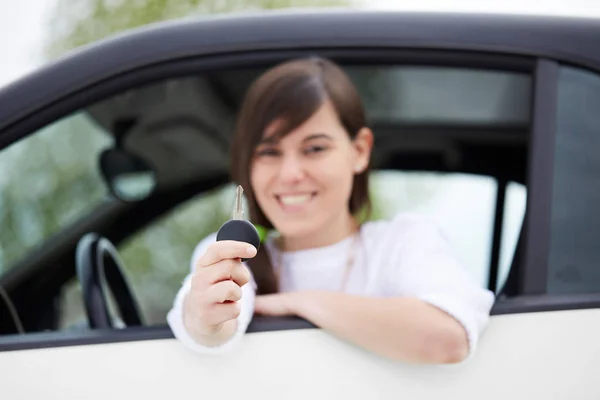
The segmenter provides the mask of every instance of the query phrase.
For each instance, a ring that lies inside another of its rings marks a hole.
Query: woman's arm
[[[238,302],[237,316],[224,322],[218,330],[210,333],[199,331],[197,321],[190,321],[188,317],[198,317],[198,309],[201,305],[196,295],[196,301],[190,297],[194,275],[197,270],[199,262],[206,252],[210,245],[215,243],[216,234],[212,234],[199,243],[194,251],[190,267],[190,272],[184,280],[183,284],[177,294],[172,308],[167,315],[167,321],[176,338],[182,342],[185,346],[197,352],[215,354],[227,352],[234,348],[244,334],[254,312],[254,302],[256,285],[250,273],[250,280],[241,287],[241,298]],[[202,271],[208,283],[220,281],[222,277],[231,275],[231,269],[226,268],[222,271],[217,269],[216,265],[207,267]],[[214,319],[220,304],[206,306],[206,303],[203,307],[205,317]],[[212,290],[216,294],[216,285],[205,290]],[[233,295],[234,291],[226,295]],[[239,270],[237,275],[239,283]],[[220,242],[221,247],[225,242]]]
[[[486,327],[495,298],[493,293],[480,286],[455,257],[449,244],[437,226],[427,219],[400,215],[391,222],[384,231],[371,233],[380,236],[381,247],[371,250],[386,255],[383,262],[370,264],[366,267],[373,268],[368,293],[378,293],[369,297],[318,291],[301,291],[256,297],[255,312],[271,315],[297,315],[336,335],[373,352],[392,359],[418,363],[441,364],[456,363],[464,360],[475,351],[480,337]]]
[[[329,292],[306,291],[276,294],[256,297],[255,312],[270,315],[296,315],[305,319],[339,337],[380,355],[396,360],[418,363],[438,364],[457,363],[463,361],[469,353],[469,344],[466,331],[458,321],[440,309],[423,301],[412,298],[373,298]]]

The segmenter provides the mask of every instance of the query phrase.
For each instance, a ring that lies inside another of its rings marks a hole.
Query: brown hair
[[[263,137],[265,129],[277,120],[281,121],[274,136],[281,138],[307,120],[318,110],[325,100],[329,100],[335,108],[341,123],[351,138],[355,138],[360,129],[366,126],[365,112],[357,91],[349,78],[340,67],[330,61],[317,57],[303,59],[288,61],[269,69],[253,83],[247,92],[236,123],[231,149],[231,172],[233,181],[242,186],[248,203],[251,222],[269,229],[274,228],[256,202],[250,182],[251,164],[256,147]],[[266,249],[262,245],[257,255],[247,262],[257,284],[259,294],[275,293],[278,289],[277,281]],[[349,203],[350,213],[355,214],[365,210],[368,216],[371,207],[368,188],[368,168],[361,173],[355,175]]]

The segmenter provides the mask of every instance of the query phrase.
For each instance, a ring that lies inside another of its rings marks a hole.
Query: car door
[[[321,53],[348,65],[384,63],[461,67],[511,71],[524,68],[532,82],[530,122],[526,173],[527,199],[524,223],[506,281],[498,284],[498,297],[490,323],[472,358],[456,366],[419,366],[389,361],[366,352],[298,319],[255,319],[236,352],[219,356],[194,354],[179,344],[164,324],[111,330],[61,330],[0,336],[0,393],[7,398],[76,398],[212,396],[233,398],[250,395],[263,398],[396,398],[400,396],[428,399],[444,397],[473,399],[540,398],[599,398],[600,390],[595,383],[600,345],[600,274],[596,264],[600,253],[595,246],[597,193],[595,189],[597,133],[597,106],[600,101],[600,69],[577,66],[521,48],[518,54],[490,54],[497,46],[509,47],[518,41],[519,29],[512,31],[516,38],[504,40],[493,35],[504,30],[502,23],[481,30],[488,38],[478,43],[479,54],[467,52],[473,45],[455,25],[458,20],[448,18],[446,35],[456,34],[454,46],[448,46],[445,35],[433,34],[431,28],[441,21],[427,18],[412,26],[406,17],[372,16],[364,20],[372,30],[357,38],[346,15],[336,15],[331,22],[318,16],[272,17],[278,43],[266,40],[259,31],[246,36],[247,29],[260,27],[264,22],[252,19],[178,25],[136,33],[88,50],[57,63],[0,92],[0,146],[4,147],[73,113],[95,109],[99,119],[106,108],[99,107],[107,98],[126,98],[134,91],[168,79],[185,87],[185,77],[272,63],[293,56]],[[498,275],[499,243],[494,239],[493,275]],[[428,49],[425,55],[406,51],[424,40]],[[0,281],[9,289],[19,274],[14,273]],[[166,94],[148,90],[141,102]],[[227,140],[218,137],[212,143],[216,153]],[[405,22],[413,36],[393,27]],[[553,38],[538,32],[537,40],[544,42]],[[314,37],[338,39],[315,44]],[[474,30],[479,25],[476,19],[466,21]],[[309,22],[314,29],[296,30]],[[382,42],[396,44],[382,51]],[[150,219],[128,229],[134,232]],[[76,239],[85,229],[70,232]],[[360,39],[360,48],[347,44]],[[218,156],[205,164],[218,165]],[[4,304],[10,304],[10,296],[4,296]],[[1,319],[11,318],[6,310]],[[492,229],[502,231],[502,223]]]

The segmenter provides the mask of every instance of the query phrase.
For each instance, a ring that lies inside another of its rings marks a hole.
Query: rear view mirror
[[[128,202],[133,202],[142,200],[148,197],[154,192],[157,183],[155,174],[152,168],[147,164],[137,157],[121,149],[113,148],[104,151],[100,157],[100,166],[101,172],[106,182],[114,196],[121,200]]]

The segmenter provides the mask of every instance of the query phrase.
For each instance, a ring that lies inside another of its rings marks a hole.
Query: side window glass
[[[551,245],[549,259],[547,289],[549,293],[575,293],[600,292],[600,249],[598,245],[600,238],[600,214],[597,209],[600,204],[600,105],[600,76],[583,70],[562,66],[559,77],[554,165],[554,174],[551,223]]]
[[[112,138],[83,113],[77,113],[54,123],[1,151],[0,156],[0,170],[5,172],[0,177],[0,267],[0,274],[13,267],[15,263],[50,237],[68,226],[107,199],[108,192],[98,170],[97,160],[101,151],[112,144]]]

